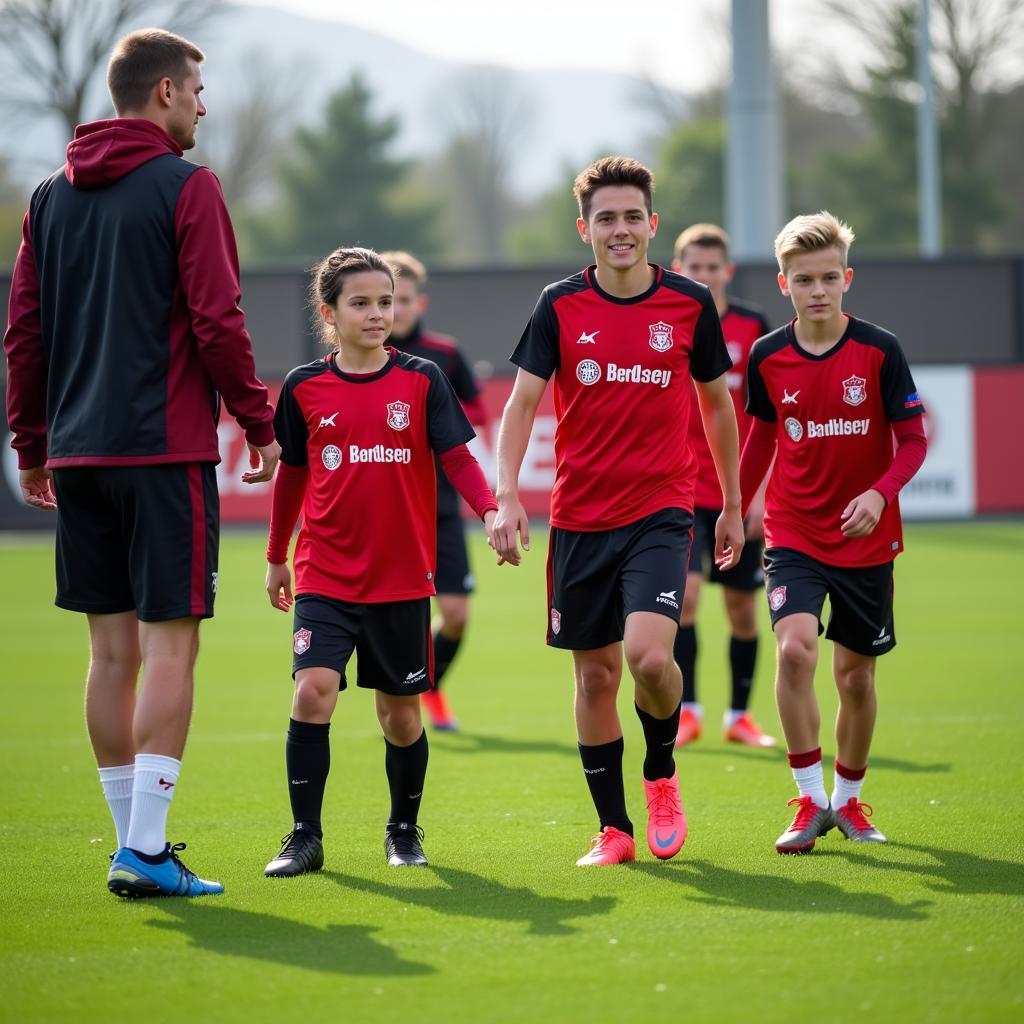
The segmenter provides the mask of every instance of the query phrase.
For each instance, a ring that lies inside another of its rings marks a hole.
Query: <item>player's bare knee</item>
[[[377,709],[378,720],[385,738],[394,745],[407,746],[415,742],[423,731],[418,700],[414,702],[388,703],[378,702]]]
[[[299,677],[296,681],[294,700],[294,708],[300,720],[307,721],[316,721],[330,714],[333,709],[332,704],[336,691],[337,684],[332,680],[313,675]]]
[[[578,671],[576,677],[576,687],[578,695],[589,703],[598,703],[602,701],[614,701],[617,693],[619,681],[610,666],[600,665],[586,667]]]
[[[873,666],[858,666],[836,673],[836,684],[841,702],[861,703],[873,694],[875,686],[874,671]]]
[[[655,646],[649,646],[641,650],[635,651],[627,650],[626,657],[630,672],[634,679],[640,686],[657,687],[664,681],[669,665],[673,659],[671,652]]]
[[[808,673],[813,673],[816,666],[817,654],[816,645],[809,644],[806,639],[798,634],[794,634],[778,638],[778,664],[780,672],[780,678],[786,680],[804,676]]]

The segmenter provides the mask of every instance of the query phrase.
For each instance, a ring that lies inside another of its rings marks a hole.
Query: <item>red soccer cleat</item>
[[[451,711],[443,692],[436,689],[421,693],[421,703],[427,712],[434,730],[441,732],[453,732],[458,730],[458,724]]]
[[[576,866],[605,866],[635,861],[635,846],[634,839],[626,833],[612,826],[605,826],[598,835],[593,837],[591,850],[576,862]]]
[[[680,748],[699,738],[702,730],[702,723],[700,717],[688,708],[683,708],[680,713],[679,725],[675,742],[675,747]]]
[[[777,742],[775,738],[765,735],[758,724],[750,713],[744,713],[725,729],[724,738],[728,741],[742,744],[747,746],[763,748],[774,747]]]
[[[685,842],[688,830],[686,817],[679,794],[678,772],[670,779],[660,779],[653,782],[643,779],[648,811],[647,841],[651,851],[658,859],[669,859],[679,852]]]

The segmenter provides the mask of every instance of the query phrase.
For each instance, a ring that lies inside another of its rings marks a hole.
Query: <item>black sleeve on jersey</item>
[[[435,363],[425,363],[429,382],[427,400],[427,430],[429,443],[433,451],[440,454],[466,443],[476,436],[449,380]]]
[[[560,362],[558,325],[551,298],[546,289],[541,295],[517,346],[510,357],[510,361],[528,372],[544,379],[548,380],[558,367]]]
[[[777,422],[777,412],[768,394],[767,389],[760,371],[760,365],[761,359],[756,358],[757,346],[756,344],[747,365],[747,394],[746,413],[769,422]]]
[[[456,394],[460,401],[467,402],[477,398],[481,392],[475,377],[466,359],[460,350],[455,349],[452,361],[452,368],[450,379]]]
[[[691,375],[695,381],[706,383],[716,379],[733,366],[726,347],[718,314],[713,302],[709,299],[705,302],[695,328],[690,360]]]
[[[908,364],[901,347],[896,339],[892,338],[891,343],[886,346],[881,371],[882,398],[887,418],[890,422],[907,419],[923,414],[924,410]]]
[[[307,442],[309,437],[307,424],[294,391],[296,383],[294,370],[286,379],[279,395],[274,417],[275,436],[281,448],[281,461],[292,466],[304,466],[308,464]]]

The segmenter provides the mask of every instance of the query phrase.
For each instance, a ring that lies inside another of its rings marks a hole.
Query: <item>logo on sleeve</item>
[[[302,628],[294,632],[294,641],[293,650],[296,655],[301,655],[310,649],[312,632],[309,630]]]
[[[918,392],[915,391],[910,393],[906,397],[904,407],[906,409],[920,408],[923,404]]]
[[[342,459],[342,452],[336,445],[326,445],[322,451],[322,460],[325,468],[331,471],[335,470],[340,466]]]
[[[600,366],[595,360],[585,359],[580,362],[576,369],[576,374],[579,381],[586,386],[591,386],[601,379],[602,375],[602,371]]]
[[[772,611],[777,611],[781,609],[786,602],[787,598],[787,586],[780,586],[773,589],[769,595],[769,604]]]
[[[387,419],[387,424],[396,430],[404,430],[409,426],[410,422],[409,414],[410,410],[410,405],[400,401],[395,401],[387,405],[388,414]]]
[[[843,397],[843,401],[852,406],[858,406],[864,402],[867,398],[866,389],[866,379],[855,375],[854,375],[841,382],[844,390]]]
[[[666,352],[673,346],[673,329],[672,325],[659,321],[658,323],[649,325],[650,334],[649,343],[652,349],[658,352]]]
[[[788,436],[795,442],[799,442],[803,438],[804,430],[802,425],[799,420],[793,417],[788,417],[784,423],[784,427]]]
[[[581,332],[581,335],[576,344],[596,344],[595,337],[601,330],[596,330],[590,333]]]

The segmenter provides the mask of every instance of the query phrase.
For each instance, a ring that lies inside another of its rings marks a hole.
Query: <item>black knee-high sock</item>
[[[290,719],[286,743],[286,764],[292,813],[296,829],[304,829],[322,836],[321,819],[322,807],[325,787],[330,768],[329,723],[320,724],[302,722]]]
[[[693,624],[686,626],[679,626],[674,645],[674,657],[680,668],[683,682],[682,699],[683,703],[696,703],[696,663],[698,646],[695,626]]]
[[[734,637],[730,638],[729,655],[731,670],[732,688],[731,709],[737,711],[745,711],[748,707],[750,699],[758,647],[758,637],[746,640]]]
[[[609,743],[591,746],[578,744],[586,780],[602,827],[611,826],[633,836],[633,827],[626,810],[622,771],[624,742],[621,737]]]
[[[680,705],[665,719],[656,719],[635,704],[636,713],[641,722],[645,737],[647,749],[643,767],[644,778],[648,781],[672,777],[675,772],[675,765],[673,755],[675,740],[679,727]]]
[[[461,636],[451,639],[444,636],[440,631],[433,635],[434,679],[435,689],[440,687],[442,679],[456,655],[461,643]]]
[[[385,764],[391,799],[389,822],[416,825],[423,789],[428,760],[428,742],[425,730],[413,744],[403,747],[392,744],[385,737]]]

